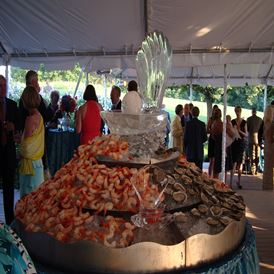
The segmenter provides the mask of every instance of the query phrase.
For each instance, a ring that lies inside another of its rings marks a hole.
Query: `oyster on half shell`
[[[183,203],[181,202],[183,202],[187,200],[187,194],[185,192],[181,191],[176,191],[178,192],[173,192],[172,196],[175,201]]]

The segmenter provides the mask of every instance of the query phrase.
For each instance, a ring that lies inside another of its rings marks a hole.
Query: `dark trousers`
[[[7,145],[3,147],[0,144],[0,177],[2,178],[3,194],[4,209],[6,224],[10,225],[14,218],[14,182],[16,167],[16,158],[15,147],[12,145]]]

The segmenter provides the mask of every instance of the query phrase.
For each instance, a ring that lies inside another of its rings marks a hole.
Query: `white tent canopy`
[[[155,30],[162,31],[169,40],[174,52],[170,83],[183,83],[223,85],[224,79],[223,65],[227,63],[228,84],[237,85],[262,83],[272,85],[274,81],[274,58],[273,54],[274,36],[274,0],[268,0],[191,0],[117,0],[113,1],[103,0],[24,0],[1,0],[0,19],[0,64],[8,64],[25,68],[37,69],[40,63],[44,63],[47,69],[64,69],[71,68],[78,62],[84,67],[92,71],[103,69],[120,69],[120,74],[125,77],[136,77],[135,66],[135,55],[147,33]]]

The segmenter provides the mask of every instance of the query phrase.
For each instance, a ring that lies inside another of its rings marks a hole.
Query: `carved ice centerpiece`
[[[112,134],[117,134],[123,136],[129,143],[129,151],[135,158],[148,159],[152,157],[159,148],[164,144],[164,140],[166,133],[167,117],[165,113],[161,112],[161,108],[164,95],[165,89],[171,66],[172,56],[172,50],[166,37],[162,33],[154,32],[147,36],[137,54],[136,61],[136,66],[139,88],[139,93],[132,91],[128,92],[122,103],[122,112],[101,112],[101,116],[106,122]]]

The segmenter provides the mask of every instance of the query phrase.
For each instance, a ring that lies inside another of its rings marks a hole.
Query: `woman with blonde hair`
[[[264,115],[264,129],[263,127],[264,135],[264,160],[263,185],[263,189],[267,190],[271,190],[273,189],[274,177],[274,107],[273,105],[269,105],[265,110]]]
[[[173,121],[172,122],[172,131],[171,131],[173,139],[173,147],[174,147],[178,148],[181,153],[183,153],[183,128],[181,124],[181,118],[183,114],[183,106],[180,104],[176,106],[175,111],[176,115]]]
[[[38,109],[40,102],[41,98],[37,92],[32,86],[27,86],[24,90],[21,97],[24,107],[28,111],[28,115],[26,119],[20,147],[20,154],[21,158],[19,164],[20,197],[22,197],[30,192],[34,190],[43,182],[44,178],[43,168],[42,157],[44,153],[44,122],[42,117]]]

